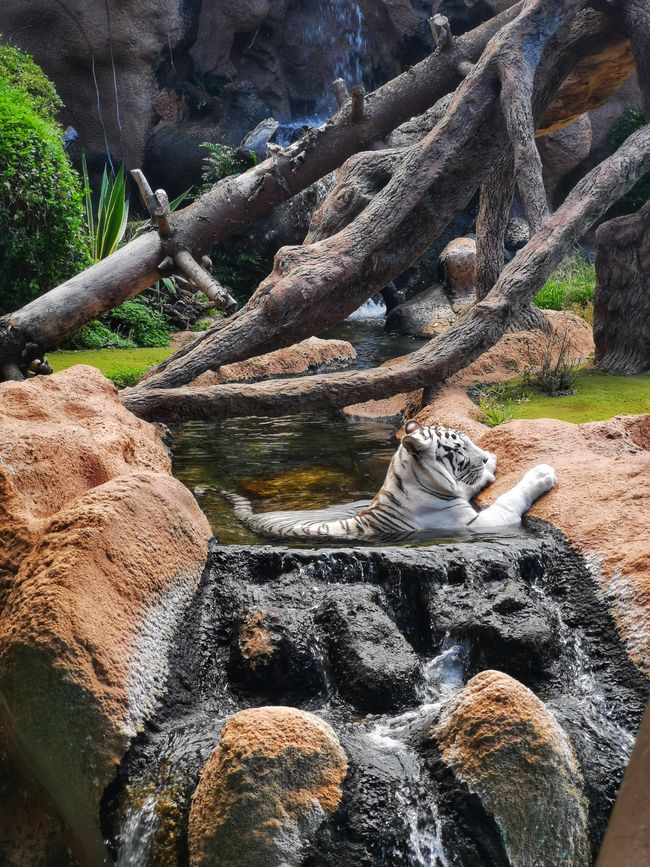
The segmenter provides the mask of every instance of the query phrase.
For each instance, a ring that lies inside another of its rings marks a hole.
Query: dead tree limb
[[[563,204],[504,269],[492,290],[468,314],[446,333],[435,338],[413,354],[392,364],[366,371],[322,375],[292,380],[273,380],[256,384],[215,386],[205,388],[135,389],[122,394],[123,403],[139,416],[152,420],[208,419],[246,415],[281,415],[328,407],[340,407],[361,401],[381,398],[435,384],[464,367],[497,342],[514,316],[523,309],[582,234],[650,168],[650,129],[649,125],[630,136],[614,155],[593,169],[574,189]]]
[[[310,232],[303,246],[282,248],[276,255],[273,272],[259,287],[246,306],[227,323],[219,323],[144,377],[138,388],[173,387],[186,384],[207,369],[286,346],[340,321],[419,257],[458,212],[465,207],[508,141],[499,101],[501,52],[541,55],[544,46],[554,45],[546,60],[538,112],[545,108],[568,70],[582,52],[593,50],[593,31],[578,27],[580,35],[575,41],[569,34],[560,45],[554,36],[571,21],[583,3],[579,0],[563,0],[559,17],[557,0],[529,0],[520,15],[495,35],[474,68],[455,91],[445,115],[422,141],[408,148],[354,156],[341,171],[341,180],[321,209],[333,216],[315,215],[316,231]],[[346,174],[369,161],[384,168],[387,180],[382,190],[359,206],[358,198],[345,183]],[[323,226],[331,227],[352,211],[357,215],[330,237],[322,237]]]
[[[621,11],[625,29],[629,36],[633,48],[638,78],[643,100],[643,107],[646,121],[650,121],[650,4],[645,0],[621,0]]]

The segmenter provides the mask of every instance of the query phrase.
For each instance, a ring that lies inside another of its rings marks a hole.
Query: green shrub
[[[160,347],[169,345],[169,327],[163,315],[139,300],[129,300],[107,313],[105,319],[113,330],[142,347]]]
[[[477,403],[483,414],[482,422],[491,427],[495,427],[513,419],[518,413],[518,407],[514,395],[510,393],[504,383],[498,383],[493,385],[481,385],[473,389],[471,396]]]
[[[18,91],[27,97],[35,113],[45,119],[55,121],[57,113],[63,105],[53,85],[29,55],[22,52],[10,45],[0,45],[0,81],[13,91]]]
[[[259,161],[253,152],[249,151],[247,156],[241,156],[236,149],[226,145],[217,143],[204,142],[200,145],[208,152],[203,161],[202,179],[204,183],[203,190],[209,189],[216,183],[225,177],[243,172]]]
[[[98,320],[94,320],[83,327],[63,343],[61,348],[71,350],[118,348],[133,348],[135,344],[130,340],[111,330],[105,324]]]
[[[646,122],[641,105],[629,106],[621,117],[613,126],[608,137],[608,143],[612,153],[634,132],[644,126]],[[610,211],[608,217],[634,213],[641,208],[650,197],[650,171],[639,179],[632,189],[628,191]]]
[[[577,254],[565,261],[546,282],[534,299],[535,304],[542,309],[561,310],[573,310],[577,307],[586,308],[593,302],[596,278],[594,266]]]
[[[86,267],[89,261],[83,224],[82,193],[78,177],[71,167],[64,152],[60,129],[49,119],[38,115],[34,107],[43,103],[40,99],[33,103],[27,91],[10,87],[0,71],[0,314],[14,310]],[[30,84],[34,92],[38,93],[35,85]]]

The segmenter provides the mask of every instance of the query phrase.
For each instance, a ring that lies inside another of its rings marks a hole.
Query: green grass
[[[547,281],[534,298],[535,304],[542,309],[561,310],[568,310],[575,307],[584,308],[591,302],[593,302],[596,278],[594,265],[589,263],[577,254],[561,265]]]
[[[650,375],[629,376],[602,374],[595,372],[586,372],[578,375],[575,385],[576,393],[572,395],[553,397],[537,394],[533,394],[527,402],[522,403],[517,407],[516,418],[530,419],[539,418],[552,418],[574,423],[581,423],[590,421],[605,420],[620,414],[631,414],[650,413]]]
[[[144,371],[168,357],[174,351],[173,347],[155,347],[149,348],[89,350],[50,353],[47,357],[55,372],[63,370],[77,364],[86,364],[97,368],[108,378],[112,380],[119,388],[134,385]]]

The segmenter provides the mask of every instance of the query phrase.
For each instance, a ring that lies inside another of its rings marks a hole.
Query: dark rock
[[[317,617],[318,622],[325,627],[325,639],[328,645],[332,669],[338,690],[357,710],[368,712],[382,712],[399,709],[415,702],[420,675],[419,660],[394,623],[378,604],[380,595],[375,588],[337,588],[330,592]]]
[[[311,617],[307,612],[289,608],[268,610],[260,609],[248,611],[240,621],[232,642],[230,661],[230,674],[233,680],[257,695],[278,701],[297,696],[301,700],[320,694],[325,690],[325,672]]]
[[[427,336],[444,331],[452,324],[455,318],[450,297],[445,291],[443,284],[436,282],[428,289],[407,300],[391,309],[386,318],[386,331],[413,336]]]

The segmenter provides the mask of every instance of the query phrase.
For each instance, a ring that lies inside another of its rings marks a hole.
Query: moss
[[[517,418],[531,419],[538,418],[552,418],[574,423],[581,423],[607,419],[620,414],[631,414],[650,413],[650,375],[630,376],[603,374],[595,372],[584,372],[576,378],[574,395],[554,397],[533,394],[528,401],[518,405]],[[516,387],[512,386],[514,395]]]
[[[146,370],[168,357],[175,350],[171,347],[159,347],[155,348],[117,349],[94,350],[71,352],[56,352],[48,355],[48,360],[55,372],[66,369],[76,364],[86,364],[97,368],[119,388],[134,385]]]

